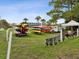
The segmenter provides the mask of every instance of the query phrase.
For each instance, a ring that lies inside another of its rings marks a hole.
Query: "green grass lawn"
[[[5,39],[5,31],[0,31],[0,59],[6,59],[6,55],[7,45],[7,41]]]
[[[32,33],[29,33],[28,36],[22,37],[16,37],[13,35],[12,43],[11,54],[11,59],[59,59],[57,58],[62,57],[64,59],[65,58],[66,59],[70,58],[71,59],[78,59],[79,57],[79,38],[69,39],[70,40],[67,39],[63,42],[58,44],[55,46],[46,46],[45,43],[45,39],[51,37],[53,37],[53,34],[45,33],[44,33],[41,35],[36,35]],[[5,40],[5,36],[3,32],[0,32],[0,59],[5,59],[6,57],[7,45],[7,41]]]

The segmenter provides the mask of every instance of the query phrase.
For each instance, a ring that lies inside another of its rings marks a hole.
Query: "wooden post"
[[[55,44],[55,38],[53,38],[53,47]]]
[[[62,28],[60,31],[60,42],[64,41],[63,40],[63,37]]]
[[[7,29],[6,32],[6,39],[8,42],[8,37],[9,29]]]
[[[79,28],[77,28],[77,36],[79,36]]]
[[[8,44],[7,54],[6,59],[10,59],[10,54],[11,46],[12,36],[12,32],[10,32]]]

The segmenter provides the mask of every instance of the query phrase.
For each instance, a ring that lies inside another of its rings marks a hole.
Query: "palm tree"
[[[27,18],[26,18],[23,19],[26,24],[28,20]]]
[[[39,22],[41,18],[42,17],[38,16],[34,19],[36,19],[39,25]]]
[[[46,20],[45,19],[41,19],[41,25],[45,24]]]

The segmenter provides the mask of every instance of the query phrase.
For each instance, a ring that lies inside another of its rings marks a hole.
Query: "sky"
[[[50,11],[52,7],[48,5],[49,0],[0,0],[0,13],[1,19],[5,19],[10,23],[18,23],[23,22],[24,17],[25,18],[28,18],[29,20],[29,22],[36,22],[35,18],[36,16],[40,16],[45,19],[48,20],[50,18],[46,13]]]

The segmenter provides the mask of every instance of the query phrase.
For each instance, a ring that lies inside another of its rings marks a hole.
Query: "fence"
[[[47,46],[50,45],[55,45],[59,43],[60,41],[61,43],[60,36],[59,34],[51,38],[47,38],[45,43]]]
[[[45,43],[47,46],[50,45],[55,45],[59,43],[59,42],[63,42],[65,38],[65,35],[67,38],[74,37],[72,38],[77,37],[79,36],[79,30],[77,28],[77,31],[71,33],[73,34],[69,35],[68,36],[68,32],[67,35],[64,34],[66,33],[62,32],[62,28],[60,31],[60,34],[57,35],[51,38],[47,38]]]
[[[9,28],[6,32],[6,39],[8,42],[8,46],[6,59],[10,59],[10,54],[11,48],[12,36],[12,31],[9,32]]]

